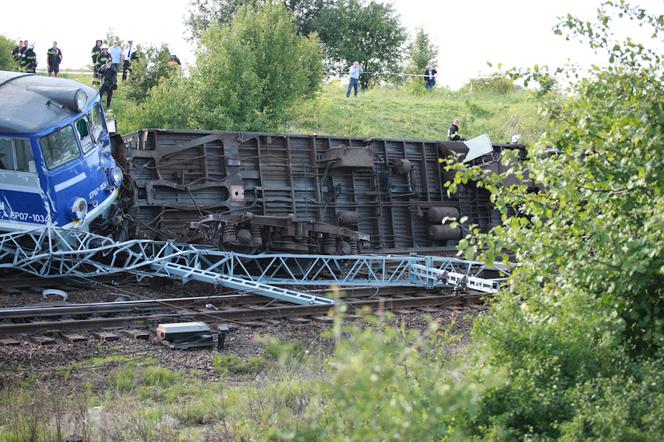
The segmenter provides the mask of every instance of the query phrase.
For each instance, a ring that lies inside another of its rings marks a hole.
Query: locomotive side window
[[[66,126],[45,137],[41,138],[40,143],[46,165],[50,169],[57,167],[79,157],[80,153],[78,145],[72,126]]]
[[[21,172],[36,172],[33,159],[32,152],[29,141],[24,139],[0,137],[0,169]]]
[[[80,139],[82,148],[84,153],[89,151],[90,149],[94,147],[93,139],[90,133],[91,124],[88,122],[88,118],[85,116],[76,121],[75,127]]]
[[[90,116],[91,130],[93,137],[96,141],[100,141],[100,137],[104,130],[104,118],[103,111],[98,103],[92,110],[89,115]]]

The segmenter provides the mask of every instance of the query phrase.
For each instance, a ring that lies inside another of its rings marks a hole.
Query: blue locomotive
[[[0,71],[0,231],[31,230],[45,225],[90,230],[93,223],[103,226],[109,223],[123,178],[122,172],[111,155],[111,140],[97,91],[80,83],[65,79],[51,78],[22,73]]]

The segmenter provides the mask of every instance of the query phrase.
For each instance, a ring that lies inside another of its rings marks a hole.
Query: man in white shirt
[[[363,68],[361,64],[356,60],[350,68],[349,77],[349,84],[346,96],[349,97],[352,89],[354,89],[354,95],[356,98],[358,94],[359,82],[359,77],[363,72]]]
[[[137,55],[136,50],[133,46],[133,40],[128,40],[128,47],[124,54],[123,68],[122,75],[122,82],[126,81],[128,72],[131,72],[131,62],[137,60]]]

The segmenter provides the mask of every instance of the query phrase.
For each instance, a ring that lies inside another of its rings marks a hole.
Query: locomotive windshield
[[[0,169],[21,172],[35,172],[35,167],[31,147],[29,141],[25,139],[17,138],[0,137]]]
[[[66,126],[45,137],[41,138],[40,143],[43,154],[47,167],[51,169],[71,161],[79,157],[80,153],[78,145],[72,126]]]

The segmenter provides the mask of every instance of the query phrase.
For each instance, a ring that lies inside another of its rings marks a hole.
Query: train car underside
[[[462,234],[462,228],[449,225],[462,214],[485,230],[500,222],[483,191],[468,185],[452,196],[441,185],[448,178],[437,162],[439,157],[454,150],[450,143],[385,139],[369,139],[307,135],[279,135],[258,133],[212,132],[147,129],[127,135],[115,153],[128,175],[121,197],[129,226],[128,237],[170,239],[208,244],[224,249],[251,251],[279,251],[299,253],[351,254],[362,253],[418,253],[440,254],[452,251]]]

